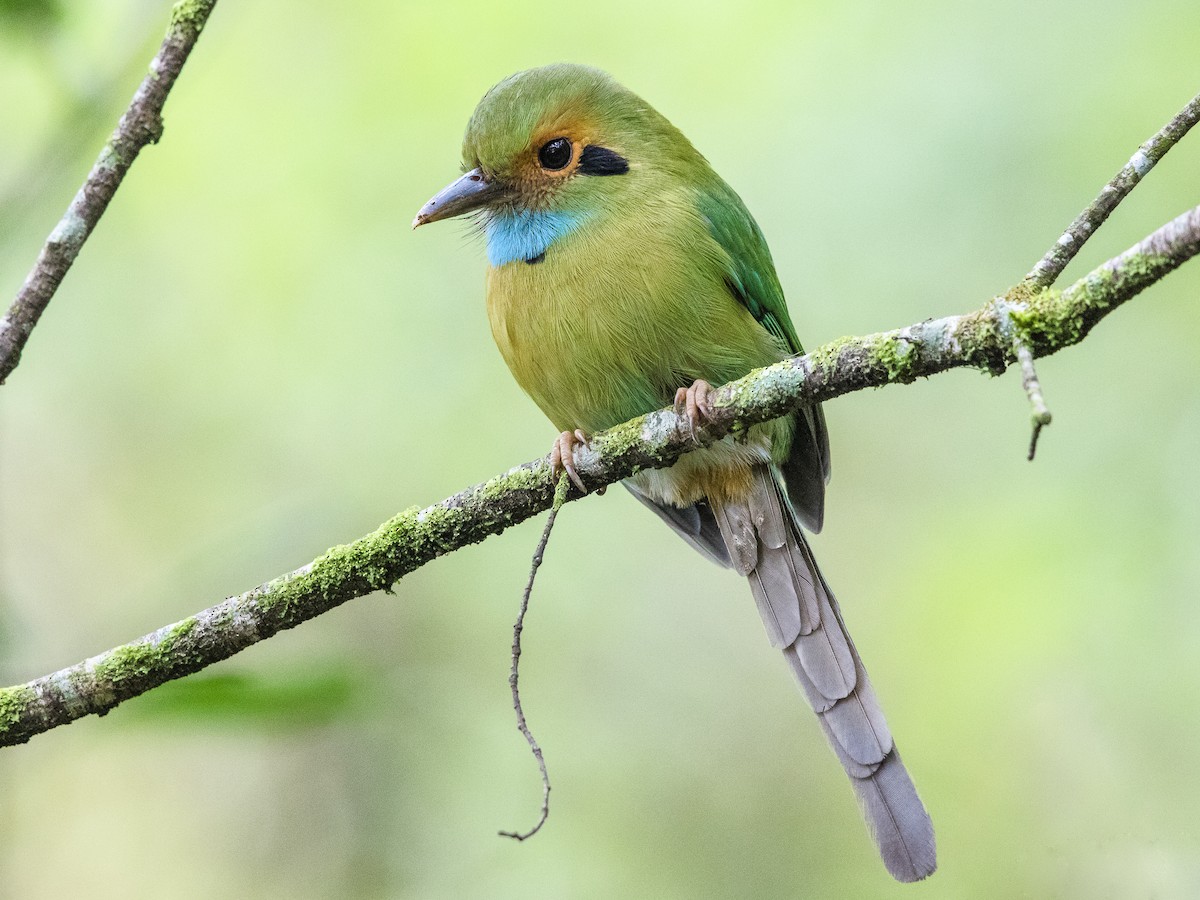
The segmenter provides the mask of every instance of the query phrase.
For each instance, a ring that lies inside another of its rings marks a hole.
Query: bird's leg
[[[550,454],[550,461],[555,481],[565,471],[572,482],[581,492],[586,494],[587,490],[574,467],[574,453],[577,446],[588,444],[590,438],[581,430],[577,428],[574,432],[568,431],[563,431],[554,442]]]
[[[675,397],[674,408],[677,415],[687,416],[694,439],[698,428],[713,418],[713,412],[711,403],[712,387],[707,382],[701,379],[696,379],[691,386],[678,389]]]

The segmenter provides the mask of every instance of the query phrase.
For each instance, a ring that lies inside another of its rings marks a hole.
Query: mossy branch
[[[59,223],[53,229],[12,304],[0,321],[0,385],[15,369],[31,333],[141,150],[148,144],[157,143],[163,132],[162,111],[167,97],[215,5],[216,0],[180,0],[174,5],[166,35],[133,99]]]
[[[957,367],[972,367],[999,375],[1016,359],[1006,330],[1017,329],[1022,343],[1040,357],[1079,343],[1104,316],[1200,252],[1200,210],[1197,206],[1064,290],[1032,287],[1025,281],[971,313],[926,321],[893,331],[837,340],[800,357],[758,370],[715,391],[713,421],[694,439],[686,420],[665,408],[597,435],[576,457],[579,474],[593,491],[647,468],[667,466],[691,450],[793,410],[797,404],[824,401],[865,388],[912,381]],[[166,682],[197,671],[358,596],[390,588],[399,579],[436,558],[500,532],[551,507],[556,489],[547,458],[527,463],[426,508],[406,510],[354,544],[334,548],[306,566],[135,641],[34,681],[0,690],[0,746],[22,743],[35,735],[90,714],[104,714],[118,704]]]

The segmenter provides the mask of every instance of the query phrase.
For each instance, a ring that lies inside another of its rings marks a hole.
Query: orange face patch
[[[522,191],[532,194],[543,194],[551,192],[578,172],[584,149],[598,138],[598,131],[592,123],[576,119],[570,120],[561,117],[539,128],[531,137],[529,148],[515,163],[513,177],[521,186]],[[552,154],[555,149],[554,145],[561,140],[569,143],[569,155],[563,165],[556,167],[545,163],[554,161]]]
[[[534,131],[526,148],[514,158],[505,178],[519,194],[523,202],[532,208],[548,206],[559,189],[578,174],[621,174],[628,170],[627,163],[617,150],[604,146],[611,142],[591,120],[561,115],[540,124]],[[597,156],[602,157],[602,163],[597,165]]]

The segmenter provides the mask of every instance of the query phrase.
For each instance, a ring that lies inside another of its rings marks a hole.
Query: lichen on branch
[[[643,470],[670,465],[682,455],[756,423],[790,413],[800,404],[824,401],[865,388],[908,382],[954,368],[971,367],[999,375],[1016,359],[1001,320],[1007,313],[1022,340],[1040,357],[1079,343],[1102,317],[1200,252],[1200,210],[1198,206],[1164,226],[1134,247],[1063,290],[1021,284],[970,313],[928,320],[888,332],[836,340],[805,355],[756,371],[713,392],[713,420],[697,434],[671,409],[658,410],[597,435],[575,455],[578,472],[592,491]],[[235,654],[257,642],[374,590],[389,590],[397,580],[434,559],[498,533],[551,507],[556,487],[547,458],[534,460],[428,507],[407,509],[352,544],[333,548],[309,564],[126,645],[22,685],[0,689],[0,746],[22,743],[37,734],[91,714],[103,714],[125,700]]]

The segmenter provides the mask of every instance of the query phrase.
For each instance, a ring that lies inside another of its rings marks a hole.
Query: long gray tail
[[[771,643],[782,651],[851,782],[888,871],[900,882],[918,881],[936,870],[936,854],[932,823],[901,760],[864,667],[843,622],[837,602],[824,581],[804,537],[789,512],[768,465],[755,467],[753,491],[746,502],[712,504],[734,568],[748,578]]]

